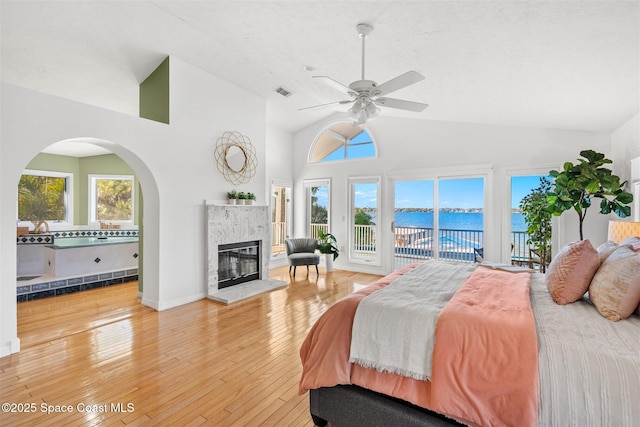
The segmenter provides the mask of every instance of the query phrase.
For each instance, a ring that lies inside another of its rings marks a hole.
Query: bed
[[[441,426],[461,424],[475,426],[526,425],[557,426],[637,426],[640,419],[640,317],[635,314],[622,321],[613,322],[601,316],[586,296],[571,304],[559,305],[551,299],[543,273],[507,272],[474,264],[431,260],[402,268],[343,299],[327,310],[312,327],[300,351],[303,369],[298,393],[309,392],[311,415],[315,424],[321,426],[329,422],[340,427],[368,425]],[[420,277],[423,289],[430,289],[435,281],[446,301],[437,311],[437,320],[417,321],[398,318],[397,311],[387,317],[374,305],[367,308],[374,314],[364,318],[364,303],[382,293],[401,292],[409,285],[409,297],[422,311],[421,291],[410,287]],[[433,340],[429,358],[417,362],[433,366],[427,373],[412,368],[412,361],[386,364],[387,360],[368,360],[387,357],[388,346],[371,344],[370,339],[401,346],[420,342],[417,353],[426,352],[415,330],[404,333],[407,324],[418,324]],[[365,347],[377,354],[355,358],[363,324],[376,333],[365,332]],[[390,336],[384,335],[385,323],[404,325]],[[441,287],[448,282],[451,289]]]

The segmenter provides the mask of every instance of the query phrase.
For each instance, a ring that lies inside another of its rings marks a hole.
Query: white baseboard
[[[206,294],[204,292],[198,294],[176,300],[168,301],[165,302],[163,301],[158,304],[157,310],[160,311],[176,307],[193,302],[206,298]]]
[[[0,347],[0,357],[8,356],[9,355],[14,353],[18,353],[20,350],[20,340],[18,337],[14,337],[12,340],[1,346]]]

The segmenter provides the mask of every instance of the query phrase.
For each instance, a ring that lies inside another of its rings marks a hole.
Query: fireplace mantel
[[[219,292],[218,283],[218,246],[226,244],[257,240],[261,241],[261,257],[260,280],[268,280],[269,263],[271,252],[271,224],[268,206],[252,205],[223,205],[205,201],[207,224],[207,273],[208,297],[214,297]]]

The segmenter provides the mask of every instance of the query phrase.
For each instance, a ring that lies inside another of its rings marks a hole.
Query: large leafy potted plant
[[[554,179],[554,187],[551,193],[547,198],[548,209],[553,215],[560,216],[565,210],[574,209],[579,218],[579,230],[580,240],[583,240],[583,224],[587,211],[591,206],[594,198],[600,198],[600,214],[614,213],[622,218],[629,216],[631,212],[630,205],[633,201],[633,195],[623,190],[626,181],[621,183],[619,177],[612,174],[611,170],[603,165],[613,163],[602,154],[591,150],[584,150],[579,153],[584,158],[579,158],[579,164],[574,164],[570,162],[565,163],[562,171],[551,170],[550,174]]]
[[[337,245],[337,241],[334,235],[330,233],[324,231],[320,229],[317,233],[318,246],[317,248],[320,253],[325,255],[325,266],[327,271],[333,271],[333,262],[339,255],[339,250]]]
[[[551,258],[552,234],[552,214],[547,208],[547,198],[551,193],[551,181],[543,176],[540,180],[540,186],[534,189],[520,201],[519,206],[523,214],[524,219],[527,225],[527,244],[531,245],[533,249],[538,256],[537,260],[540,266],[540,271],[544,273]]]

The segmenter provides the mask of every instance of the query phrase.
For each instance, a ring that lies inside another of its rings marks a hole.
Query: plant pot
[[[235,205],[236,203],[236,199],[228,199],[228,204],[231,205]]]
[[[246,205],[251,205],[253,204],[253,200],[249,199],[248,198],[245,202]]]
[[[245,203],[245,199],[237,199],[237,204],[240,205],[244,205]]]
[[[325,266],[326,272],[332,272],[333,270],[333,254],[325,254]]]

